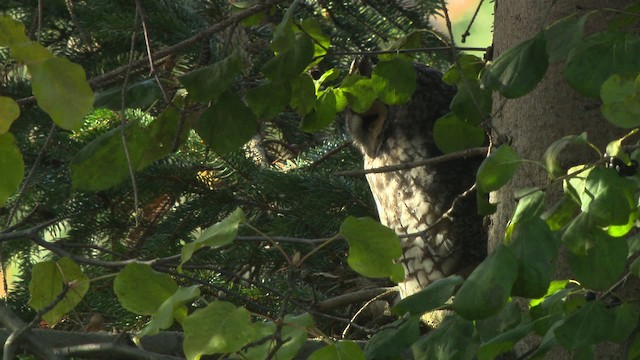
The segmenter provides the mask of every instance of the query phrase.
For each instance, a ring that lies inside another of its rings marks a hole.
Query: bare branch
[[[460,151],[418,161],[414,162],[386,166],[375,168],[359,170],[349,170],[336,172],[332,175],[339,176],[359,176],[371,173],[380,173],[391,172],[401,170],[405,170],[417,167],[433,165],[454,160],[487,155],[488,147],[477,147]]]
[[[27,328],[22,335],[22,340],[27,343],[32,353],[42,359],[49,360],[58,360],[61,358],[54,354],[53,350],[45,343],[32,333],[31,329]],[[14,332],[19,331],[25,327],[25,323],[14,314],[6,305],[3,301],[0,301],[0,323],[7,328],[10,333],[6,335],[8,339],[10,334]]]

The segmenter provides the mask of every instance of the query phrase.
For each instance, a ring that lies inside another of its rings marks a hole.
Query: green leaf
[[[122,306],[129,311],[139,315],[149,315],[156,314],[162,304],[178,290],[178,286],[170,275],[153,270],[149,265],[135,263],[131,263],[126,266],[119,272],[114,281],[114,290]]]
[[[610,327],[610,331],[607,331],[606,340],[620,344],[628,340],[629,336],[637,326],[640,315],[640,310],[636,304],[624,303],[619,306],[607,309],[608,313],[609,311],[607,323]]]
[[[139,108],[143,109],[148,107],[163,96],[162,91],[154,79],[149,79],[134,83],[128,86],[125,95],[125,104],[126,108]],[[95,98],[94,107],[99,108],[107,108],[118,111],[122,108],[122,86],[97,93]],[[164,83],[170,83],[165,80]]]
[[[478,146],[482,146],[485,140],[485,134],[484,130],[459,119],[455,114],[450,113],[436,120],[433,129],[433,136],[437,146],[444,153],[449,153],[459,151]]]
[[[523,222],[518,223],[513,236],[513,241],[509,247],[516,259],[518,264],[518,274],[511,293],[512,295],[528,298],[536,298],[545,295],[556,269],[556,260],[558,252],[558,242],[548,227],[545,221],[541,220],[538,216]]]
[[[481,191],[476,191],[476,198],[478,214],[482,216],[486,216],[495,213],[497,209],[497,205],[489,202],[489,194]]]
[[[116,128],[103,134],[92,141],[76,154],[70,165],[73,188],[89,191],[99,191],[108,189],[121,183],[130,176],[127,160],[122,141],[121,128]],[[179,110],[169,107],[149,125],[144,127],[137,122],[130,122],[125,129],[128,150],[133,170],[138,171],[142,170],[157,160],[169,154],[179,128],[180,116]],[[180,138],[184,139],[188,134],[190,129],[186,126],[182,130]]]
[[[507,183],[511,178],[520,165],[521,160],[517,153],[508,145],[502,145],[488,156],[479,167],[476,180],[478,188],[481,192],[488,193],[497,190]]]
[[[550,177],[553,178],[564,175],[564,171],[558,159],[560,153],[570,145],[590,145],[587,139],[587,135],[584,131],[581,135],[571,135],[565,136],[558,140],[557,140],[548,147],[543,156],[545,163],[545,165]]]
[[[590,172],[586,178],[584,191],[579,193],[581,204],[581,210],[591,215],[598,226],[619,225],[627,224],[632,207],[635,207],[633,195],[636,187],[634,181],[618,175],[615,170],[600,167],[596,167]]]
[[[286,315],[284,319],[284,325],[280,331],[280,338],[286,341],[280,347],[273,358],[276,359],[293,359],[303,346],[307,339],[307,330],[313,327],[313,319],[307,312],[298,316]],[[276,345],[276,341],[273,339],[250,347],[238,353],[238,358],[244,360],[264,360]],[[260,323],[256,328],[254,336],[255,340],[262,339],[268,336],[273,336],[278,327],[272,322]]]
[[[322,130],[334,121],[337,113],[337,100],[333,89],[327,89],[320,94],[315,104],[315,109],[304,117],[301,122],[300,127],[304,132],[313,132]]]
[[[247,91],[246,96],[246,100],[249,107],[258,119],[272,119],[286,107],[290,100],[292,95],[291,85],[287,82],[279,81],[267,81]]]
[[[567,228],[562,235],[561,239],[565,246],[574,253],[580,255],[586,255],[587,251],[595,246],[595,234],[601,232],[601,229],[597,228],[592,216],[587,213],[580,213],[570,222]]]
[[[313,79],[308,74],[302,73],[298,77],[291,80],[291,97],[289,105],[298,115],[302,116],[310,112],[314,108],[316,100],[315,87]]]
[[[69,285],[69,290],[58,304],[42,316],[43,318],[51,328],[60,321],[62,317],[75,308],[81,301],[89,289],[89,280],[84,274],[78,265],[71,258],[64,257],[57,261],[51,261],[41,262],[34,265],[31,271],[31,279],[29,283],[29,287],[30,299],[28,304],[37,311],[39,311],[53,303],[61,293],[65,284]]]
[[[488,318],[475,321],[476,330],[478,335],[482,341],[487,341],[497,336],[518,326],[523,320],[522,311],[518,302],[510,301],[506,305],[500,312]],[[525,316],[524,322],[530,322]]]
[[[373,89],[372,80],[359,74],[348,74],[343,80],[340,88],[346,97],[352,110],[357,113],[366,113],[371,107],[376,98],[376,91]]]
[[[212,150],[221,155],[228,153],[237,149],[251,139],[256,132],[257,126],[257,121],[255,116],[251,110],[240,100],[236,94],[228,92],[221,95],[216,103],[204,111],[195,123],[194,128],[198,134]]]
[[[188,91],[191,99],[197,102],[203,102],[214,101],[229,88],[236,78],[242,72],[243,60],[239,50],[234,50],[231,54],[224,59],[211,65],[190,72],[178,77],[179,81],[183,84]]]
[[[273,37],[270,43],[269,47],[272,51],[277,52],[282,52],[288,50],[293,46],[295,39],[295,35],[293,29],[291,18],[294,6],[290,6],[285,13],[282,20],[276,27],[273,32]]]
[[[572,48],[579,43],[583,36],[585,23],[587,19],[595,11],[590,11],[577,18],[575,13],[570,15],[555,22],[544,31],[544,35],[547,43],[547,51],[549,63],[554,63],[565,60]]]
[[[413,354],[415,359],[442,360],[473,360],[479,345],[477,337],[474,336],[474,328],[473,323],[455,315],[453,315],[446,318],[438,328],[430,332],[428,336],[420,338],[412,347]]]
[[[187,309],[185,305],[191,302],[200,295],[200,291],[197,285],[196,285],[185,288],[180,286],[177,291],[163,302],[158,309],[151,321],[138,333],[138,337],[149,336],[157,334],[160,330],[170,328],[176,318],[181,323],[187,315]]]
[[[33,41],[27,41],[29,42],[24,42],[11,46],[11,54],[16,60],[25,64],[29,66],[39,65],[46,60],[53,58],[53,54],[45,47],[38,43]]]
[[[424,289],[419,292],[401,300],[391,309],[394,314],[401,315],[408,312],[411,315],[419,315],[437,308],[445,304],[453,295],[455,288],[464,282],[463,278],[457,275],[453,275],[445,278],[439,279],[429,285]]]
[[[420,334],[419,325],[420,327],[420,317],[419,315],[406,318],[402,318],[394,322],[387,327],[377,332],[366,344],[364,349],[365,355],[367,360],[388,359],[401,354],[401,352],[409,347],[419,338]]]
[[[20,109],[17,103],[12,99],[8,97],[0,96],[0,135],[5,134],[9,129],[14,120],[18,118],[20,114]]]
[[[85,115],[93,108],[94,94],[87,82],[85,72],[81,66],[63,58],[53,57],[40,63],[27,65],[31,76],[33,94],[36,98],[38,106],[47,113],[58,126],[70,130],[77,130],[83,125]]]
[[[453,113],[470,124],[471,125],[478,125],[490,117],[492,106],[492,97],[491,92],[487,89],[481,89],[478,80],[470,80],[467,82],[462,82],[457,86],[458,91],[452,100],[450,106]]]
[[[484,67],[484,60],[476,56],[467,54],[463,54],[458,58],[463,74],[468,81],[477,82],[479,73]],[[458,85],[464,82],[456,64],[452,64],[448,70],[443,74],[442,80],[449,85]]]
[[[482,79],[483,84],[487,87],[498,91],[504,96],[508,98],[515,98],[523,96],[532,91],[542,78],[546,72],[548,65],[546,50],[546,40],[542,33],[531,39],[525,41],[509,49],[499,56],[488,68],[485,72]]]
[[[390,60],[381,62],[376,65],[371,76],[372,85],[380,101],[388,105],[398,105],[403,104],[409,101],[415,90],[417,85],[417,76],[411,61],[398,57],[396,57]]]
[[[516,226],[521,223],[528,221],[537,217],[540,215],[544,207],[545,197],[545,192],[538,190],[536,190],[518,200],[517,206],[513,216],[508,225],[506,230],[505,243],[509,244],[511,241],[512,234]]]
[[[24,164],[21,152],[16,144],[14,136],[10,133],[6,133],[4,134],[0,134],[0,170],[2,173],[2,177],[0,177],[0,206],[2,206],[12,193],[14,193],[19,187],[24,175]]]
[[[640,59],[637,55],[640,51],[640,37],[630,32],[617,32],[601,31],[585,38],[571,51],[563,70],[563,76],[573,88],[585,95],[595,98],[599,96],[602,84],[613,74],[633,73],[640,71]]]
[[[561,229],[573,220],[576,210],[579,209],[579,204],[574,201],[571,197],[565,194],[559,202],[558,202],[550,209],[543,214],[542,217],[547,223],[551,231],[557,231]]]
[[[622,238],[617,238],[611,237],[603,231],[598,229],[591,235],[595,245],[587,251],[586,255],[578,255],[572,252],[567,252],[567,259],[571,269],[576,278],[584,287],[599,290],[606,290],[619,280],[624,272],[625,268],[628,251],[627,242]]]
[[[495,359],[497,355],[511,350],[516,343],[530,333],[533,328],[533,323],[530,321],[526,321],[512,329],[501,333],[495,337],[483,343],[478,350],[477,355],[479,360],[491,360]]]
[[[279,54],[267,62],[262,68],[262,72],[269,78],[273,80],[289,80],[297,77],[312,61],[314,52],[314,45],[309,37],[300,33],[295,35],[295,40],[291,48]]]
[[[321,348],[315,351],[309,356],[308,360],[365,360],[365,355],[356,342],[348,341],[340,341]]]
[[[0,15],[0,47],[10,47],[23,42],[29,42],[30,40],[25,33],[25,28],[23,24],[7,15]]]
[[[253,338],[254,328],[250,321],[250,312],[242,307],[237,307],[230,303],[221,301],[211,302],[206,308],[196,310],[183,321],[184,339],[183,349],[187,359],[192,360],[200,359],[201,355],[209,355],[219,353],[230,353],[238,351]]]
[[[637,73],[623,75],[613,74],[603,83],[600,92],[600,97],[602,100],[601,110],[606,119],[611,123],[619,127],[626,128],[631,128],[640,126],[640,89],[638,85],[640,77]]]
[[[347,241],[349,245],[349,253],[347,261],[351,268],[362,275],[375,278],[390,277],[393,281],[398,282],[402,280],[404,276],[403,266],[394,262],[402,255],[401,243],[394,231],[376,221],[371,218],[357,218],[350,216],[345,219],[340,228],[340,233]]]
[[[501,245],[490,255],[475,269],[464,283],[456,295],[453,302],[453,308],[458,315],[470,320],[486,318],[498,312],[507,302],[513,285],[518,275],[518,264],[517,260],[508,248],[503,245]]]
[[[570,282],[567,280],[555,280],[550,283],[546,293],[543,297],[536,299],[532,299],[529,303],[529,307],[532,308],[543,302],[544,300],[560,291],[566,291],[566,285]]]
[[[184,245],[181,252],[181,266],[192,257],[193,253],[204,246],[208,246],[213,248],[217,248],[231,243],[236,237],[239,224],[245,221],[245,216],[243,211],[239,207],[236,210],[224,219],[217,223],[205,229],[195,241]]]
[[[596,343],[604,340],[607,336],[608,324],[611,320],[605,306],[599,301],[592,301],[587,303],[569,315],[563,324],[557,327],[554,332],[559,343],[564,347],[570,350],[579,349]]]
[[[313,58],[317,58],[316,62],[320,62],[330,46],[330,37],[323,33],[319,21],[311,17],[304,20],[300,23],[300,27],[304,33],[308,36],[312,38],[314,45],[314,51]]]

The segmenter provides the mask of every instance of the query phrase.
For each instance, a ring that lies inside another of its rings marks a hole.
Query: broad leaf
[[[247,105],[248,105],[258,119],[272,119],[285,108],[290,101],[292,95],[292,91],[288,82],[280,81],[267,81],[247,91],[246,96]]]
[[[6,133],[9,129],[14,120],[18,118],[20,114],[20,109],[17,103],[12,99],[8,97],[0,96],[0,134]]]
[[[256,132],[257,126],[257,121],[255,116],[251,110],[240,100],[236,94],[228,92],[221,95],[216,103],[204,111],[195,123],[194,128],[198,134],[212,150],[221,155],[228,153],[237,149],[251,139]]]
[[[77,153],[70,166],[73,188],[89,191],[101,191],[117,185],[129,178],[130,173],[122,139],[122,128],[115,128],[93,140]],[[134,171],[142,170],[154,162],[170,153],[179,128],[180,118],[180,112],[172,107],[168,107],[162,114],[145,128],[137,122],[130,122],[125,128],[127,146],[132,167]],[[186,125],[182,130],[179,139],[183,139],[188,135],[189,129]]]
[[[578,255],[572,252],[567,252],[567,259],[571,269],[576,278],[584,287],[599,290],[604,290],[609,288],[620,279],[624,272],[628,251],[628,246],[626,241],[622,238],[615,238],[608,235],[603,231],[598,229],[592,235],[594,246],[587,251],[586,255]]]
[[[125,108],[146,108],[150,106],[157,100],[162,98],[163,94],[155,79],[148,79],[129,85],[125,93]],[[119,111],[122,107],[122,86],[100,92],[96,94],[94,105],[97,108],[107,108]],[[163,82],[169,83],[167,80]]]
[[[291,97],[289,105],[294,110],[301,116],[310,112],[314,108],[316,100],[314,80],[308,75],[304,73],[298,76],[298,77],[291,80]]]
[[[602,113],[609,122],[617,126],[625,128],[632,128],[640,126],[640,77],[637,72],[629,75],[623,75],[613,74],[603,83],[600,92],[600,97],[603,103],[601,109]],[[615,154],[609,154],[611,157]]]
[[[551,178],[554,178],[565,174],[561,166],[558,158],[562,151],[570,145],[588,145],[587,134],[583,132],[581,135],[571,135],[565,136],[558,140],[557,140],[548,147],[543,156],[548,173]]]
[[[381,62],[376,65],[371,76],[372,85],[380,101],[388,105],[396,105],[403,104],[409,101],[415,90],[417,85],[417,75],[411,61],[398,57],[396,57],[390,60]]]
[[[498,312],[507,302],[513,285],[518,275],[518,264],[517,260],[508,248],[501,245],[475,269],[464,283],[454,298],[453,307],[457,314],[469,320],[484,319]]]
[[[197,239],[193,242],[188,243],[183,246],[181,253],[181,265],[183,264],[191,258],[194,252],[204,246],[215,248],[231,243],[236,237],[239,224],[245,221],[244,212],[239,208],[226,217],[226,218],[204,230]]]
[[[415,359],[426,360],[469,360],[474,359],[476,351],[479,345],[477,338],[473,336],[474,332],[474,328],[473,323],[455,315],[451,315],[444,320],[437,329],[430,332],[428,336],[420,338],[412,347],[413,354]]]
[[[290,315],[286,315],[283,321],[285,325],[280,330],[280,338],[285,341],[276,352],[274,359],[293,359],[303,346],[307,339],[307,330],[313,326],[313,318],[307,313],[296,316]],[[238,359],[247,360],[264,360],[276,345],[274,338],[269,341],[263,342],[249,347],[239,353]],[[278,327],[272,322],[256,324],[254,338],[255,340],[263,339],[269,336],[273,336]]]
[[[229,88],[236,78],[242,72],[242,56],[238,50],[234,50],[229,56],[222,60],[209,66],[192,71],[178,77],[179,81],[186,87],[192,100],[198,102],[214,101]]]
[[[340,341],[321,348],[315,351],[309,356],[308,360],[365,360],[365,355],[359,346],[355,342],[347,341]]]
[[[495,359],[497,355],[511,350],[516,343],[530,333],[533,327],[533,323],[530,321],[526,321],[511,330],[504,332],[493,338],[483,343],[478,350],[477,355],[479,360],[491,360]]]
[[[509,49],[502,54],[489,66],[482,79],[483,84],[487,87],[498,91],[504,96],[508,98],[515,98],[523,96],[532,91],[542,78],[546,72],[548,65],[546,50],[546,41],[544,36],[540,35],[525,41]]]
[[[631,210],[635,202],[633,197],[636,187],[635,183],[631,180],[620,176],[612,169],[597,167],[590,171],[586,179],[584,191],[579,192],[581,203],[581,210],[591,215],[598,226],[619,225],[627,224]]]
[[[487,341],[496,337],[503,333],[521,325],[522,322],[526,323],[530,322],[527,318],[523,321],[522,311],[518,302],[510,301],[506,305],[500,312],[488,318],[475,321],[478,336],[479,336],[482,341]]]
[[[459,151],[478,146],[482,146],[485,140],[485,134],[484,130],[462,120],[452,113],[437,119],[433,128],[433,136],[437,146],[444,153],[449,153]]]
[[[25,29],[24,25],[20,22],[7,15],[0,15],[0,47],[10,47],[16,44],[25,42],[29,42],[30,40],[25,33]]]
[[[83,124],[85,115],[93,108],[94,94],[87,82],[85,72],[81,66],[63,58],[53,57],[39,63],[28,66],[31,77],[33,94],[36,98],[38,106],[47,113],[58,126],[70,130],[78,130]]]
[[[191,302],[200,295],[200,291],[197,285],[196,285],[185,288],[181,287],[161,304],[151,320],[138,334],[139,337],[148,336],[157,334],[160,330],[169,328],[173,323],[175,318],[178,322],[182,322],[187,315],[187,308],[185,305]]]
[[[357,218],[349,216],[345,219],[340,228],[341,235],[346,239],[349,244],[349,253],[347,261],[351,268],[362,275],[375,278],[390,277],[393,281],[398,282],[402,280],[404,276],[403,266],[394,262],[402,255],[401,243],[394,231],[374,220],[370,218]]]
[[[124,267],[118,274],[114,281],[114,290],[122,306],[129,311],[139,315],[149,315],[156,314],[161,305],[178,290],[178,286],[174,280],[168,274],[160,273],[154,270],[148,265],[133,263]]]
[[[400,355],[402,351],[411,346],[420,336],[419,326],[421,318],[417,315],[406,318],[401,318],[378,332],[370,339],[367,342],[364,349],[367,360],[386,359]]]
[[[371,79],[357,74],[350,74],[343,79],[343,80],[340,88],[346,97],[352,110],[357,113],[364,113],[368,111],[376,99],[376,93],[373,88]]]
[[[592,301],[585,304],[568,316],[564,323],[556,328],[554,332],[559,343],[569,350],[579,349],[605,340],[608,332],[611,319],[607,310],[602,302],[598,301]]]
[[[556,259],[558,251],[559,243],[544,221],[537,217],[521,222],[516,227],[513,236],[513,241],[509,247],[516,259],[518,264],[518,274],[511,293],[512,295],[530,298],[535,298],[543,296],[545,294],[555,272],[556,268]]]
[[[326,53],[330,45],[330,37],[323,33],[319,21],[311,17],[304,20],[300,23],[300,27],[303,32],[308,36],[312,38],[314,45],[314,51],[313,58],[318,59],[314,62],[318,62],[322,61],[322,58]]]
[[[506,230],[505,243],[509,244],[511,241],[511,237],[515,227],[519,224],[530,220],[539,216],[544,208],[545,195],[544,191],[536,190],[518,200],[517,206],[513,216],[508,225]]]
[[[570,53],[563,71],[563,75],[570,85],[583,94],[595,98],[599,96],[602,84],[613,74],[634,73],[640,71],[640,59],[637,55],[640,51],[640,37],[630,32],[616,32],[602,31],[589,36],[580,42]]]
[[[2,174],[0,178],[0,206],[2,206],[9,196],[17,190],[24,176],[24,164],[21,152],[16,144],[14,136],[10,133],[6,133],[4,134],[0,134],[0,170]]]
[[[311,63],[314,52],[314,43],[304,34],[300,33],[295,35],[295,40],[292,47],[287,50],[280,53],[266,63],[262,68],[262,72],[269,78],[273,80],[289,80],[297,77]]]
[[[41,262],[34,265],[31,271],[31,279],[29,283],[29,292],[31,297],[28,304],[37,311],[39,311],[53,303],[61,293],[65,284],[69,285],[69,290],[58,304],[42,316],[43,318],[51,328],[60,321],[62,317],[75,308],[83,298],[89,289],[89,280],[84,274],[80,268],[72,259],[64,257],[57,261],[51,261]]]
[[[198,359],[203,355],[209,355],[219,353],[232,353],[238,351],[253,338],[254,328],[250,321],[250,312],[242,307],[238,307],[228,302],[216,301],[211,303],[205,308],[196,310],[183,321],[184,339],[183,349],[187,359],[192,360]]]
[[[315,104],[315,109],[306,115],[302,120],[300,126],[301,129],[306,132],[315,132],[323,129],[334,121],[337,113],[337,100],[333,89],[328,89],[320,93]]]
[[[463,73],[467,81],[477,82],[479,73],[484,67],[484,60],[476,56],[467,54],[463,54],[457,58]],[[458,85],[464,82],[457,65],[453,64],[443,75],[442,80],[449,85]]]
[[[569,196],[565,194],[559,202],[558,202],[550,209],[543,214],[542,217],[547,223],[551,231],[556,231],[561,229],[569,223],[574,217],[576,212],[579,208],[579,204],[576,202]]]
[[[436,280],[421,291],[401,300],[392,308],[392,312],[398,315],[406,313],[413,315],[419,315],[437,308],[445,304],[453,295],[455,288],[464,282],[463,278],[457,275],[454,275],[449,277]]]
[[[549,63],[554,63],[566,59],[571,49],[579,43],[583,36],[585,23],[588,18],[594,11],[586,13],[579,17],[573,14],[557,21],[550,26],[543,32],[546,40]]]
[[[460,82],[457,87],[458,91],[452,100],[450,106],[453,113],[459,118],[472,125],[477,125],[489,118],[492,107],[492,99],[491,92],[487,89],[481,89],[477,80],[470,80],[466,82]]]
[[[521,160],[517,153],[508,145],[502,145],[493,152],[483,161],[478,170],[476,181],[478,188],[481,192],[488,193],[497,190],[507,183],[511,178],[520,165]]]
[[[38,65],[47,60],[53,58],[54,55],[45,47],[37,42],[31,41],[14,44],[11,48],[11,56],[15,58],[16,60],[25,64],[29,66],[33,66]]]

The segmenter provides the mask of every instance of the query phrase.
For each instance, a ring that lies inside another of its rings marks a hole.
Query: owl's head
[[[384,133],[388,125],[387,121],[388,107],[377,99],[366,113],[357,113],[349,110],[346,117],[346,121],[347,129],[351,136],[355,145],[357,145],[363,153],[370,157],[374,158],[378,152],[384,139]]]

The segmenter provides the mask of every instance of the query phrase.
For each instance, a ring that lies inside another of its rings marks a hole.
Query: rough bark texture
[[[568,86],[561,73],[563,63],[550,65],[544,79],[533,92],[521,98],[505,102],[505,98],[498,96],[494,97],[494,111],[504,104],[502,111],[494,118],[492,123],[498,134],[503,135],[514,149],[525,159],[541,160],[544,152],[551,143],[563,136],[587,132],[589,140],[602,149],[622,131],[608,124],[601,115],[598,100],[585,98]],[[561,18],[581,9],[622,8],[630,1],[607,0],[603,1],[553,0],[496,0],[495,9],[494,58],[516,44],[532,37],[546,26]],[[518,172],[511,182],[502,190],[491,195],[491,201],[500,203],[497,213],[492,217],[489,232],[489,249],[491,250],[503,239],[505,227],[513,213],[516,204],[513,195],[514,189],[546,184],[546,174],[536,167],[524,165]],[[594,153],[582,147],[568,151],[562,162],[569,165],[595,160]],[[624,358],[624,349],[607,345],[607,349],[599,349],[596,355],[596,359],[615,359]],[[600,12],[590,19],[587,26],[587,33],[602,30],[606,20]],[[568,278],[566,260],[561,258],[558,262],[557,278]],[[570,359],[571,355],[557,348],[546,358],[553,359]],[[546,193],[549,201],[557,201],[561,192],[560,184]],[[523,348],[530,348],[539,342],[539,339],[527,338]]]

